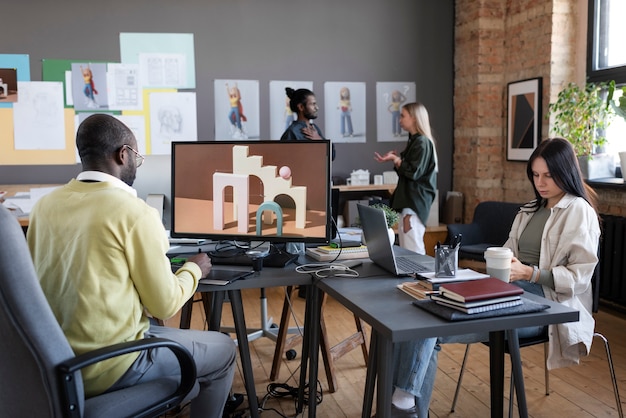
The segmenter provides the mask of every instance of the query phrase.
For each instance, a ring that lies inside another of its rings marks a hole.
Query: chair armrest
[[[180,365],[181,377],[177,390],[167,399],[167,403],[179,403],[193,388],[196,378],[196,368],[194,360],[188,350],[178,342],[163,338],[145,338],[141,340],[120,343],[94,350],[64,361],[57,366],[57,373],[63,392],[64,410],[72,416],[80,416],[79,405],[78,393],[75,378],[75,373],[88,366],[111,358],[139,351],[163,347],[170,349],[176,357]],[[158,409],[163,404],[163,400],[158,400],[152,408]],[[146,416],[154,415],[151,408],[146,414]]]
[[[447,226],[448,234],[447,239],[448,243],[453,236],[461,234],[462,236],[461,246],[466,245],[478,244],[483,242],[481,230],[477,224],[469,223],[471,224],[448,224]]]

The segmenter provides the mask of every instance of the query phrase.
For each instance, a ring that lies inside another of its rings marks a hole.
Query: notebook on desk
[[[358,204],[357,206],[360,220],[369,256],[373,262],[389,272],[397,276],[402,276],[425,272],[435,272],[434,259],[430,256],[418,254],[414,252],[393,245],[389,238],[387,225],[384,212],[379,209]]]

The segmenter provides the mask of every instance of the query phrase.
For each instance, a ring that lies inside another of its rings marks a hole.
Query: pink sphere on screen
[[[279,170],[279,175],[284,179],[289,179],[291,176],[291,169],[287,166],[282,166]]]

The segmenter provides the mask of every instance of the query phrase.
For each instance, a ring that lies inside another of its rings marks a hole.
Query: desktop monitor
[[[170,230],[171,224],[171,155],[146,155],[142,165],[137,169],[136,178],[133,184],[133,188],[137,191],[137,196],[151,204],[162,214],[162,220],[166,229]],[[153,195],[162,196],[162,203],[158,198],[148,199],[148,195]]]
[[[173,142],[171,159],[172,181],[172,217],[171,236],[176,237],[195,237],[216,240],[323,243],[329,242],[331,237],[330,164],[330,142],[325,140],[303,141],[219,141]]]

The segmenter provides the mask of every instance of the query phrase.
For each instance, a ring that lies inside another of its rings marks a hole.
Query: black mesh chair
[[[544,344],[544,366],[545,390],[546,396],[549,395],[549,372],[547,367],[548,349],[548,330],[546,326],[543,332],[539,336],[519,339],[519,347],[521,348],[540,344]],[[602,340],[605,349],[615,397],[617,410],[620,418],[623,418],[623,414],[619,392],[609,345],[607,338],[598,332],[594,332],[594,336]],[[595,268],[591,283],[593,295],[592,308],[592,313],[597,313],[599,306],[599,292],[600,264],[598,263]],[[454,412],[460,389],[467,359],[468,358],[469,350],[472,344],[467,344],[451,408],[451,412]],[[513,382],[513,375],[511,375],[509,405],[509,417],[512,417],[513,405],[515,386]],[[505,346],[505,352],[509,354],[508,347],[508,343]],[[483,344],[488,345],[485,341]]]
[[[448,236],[448,241],[455,236],[461,234],[462,238],[459,250],[459,259],[471,260],[484,262],[484,258],[483,254],[488,247],[502,246],[506,241],[514,219],[522,204],[516,203],[493,201],[486,201],[478,204],[475,209],[472,222],[468,224],[447,224]]]
[[[4,206],[0,205],[0,301],[0,381],[3,388],[0,392],[0,408],[3,416],[24,417],[154,417],[178,406],[194,387],[196,378],[195,364],[189,352],[181,345],[173,341],[159,338],[151,338],[113,345],[81,355],[75,356],[44,295],[36,275],[24,234],[16,219]],[[80,370],[89,365],[110,358],[136,351],[147,350],[156,347],[167,347],[177,356],[181,369],[181,378],[168,377],[89,398],[85,398]]]

